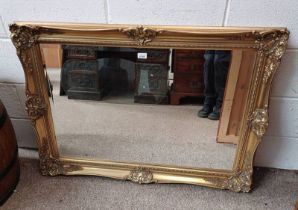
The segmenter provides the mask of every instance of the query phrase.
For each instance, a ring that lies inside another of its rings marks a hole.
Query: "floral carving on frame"
[[[137,41],[139,43],[137,44],[141,46],[145,45],[153,40],[157,35],[162,33],[164,31],[159,30],[155,30],[148,28],[144,28],[143,26],[139,26],[135,28],[119,29],[119,31],[124,33],[125,34],[130,38]]]

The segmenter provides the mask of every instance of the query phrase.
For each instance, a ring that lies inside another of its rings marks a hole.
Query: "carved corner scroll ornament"
[[[222,186],[222,188],[231,190],[237,192],[249,192],[251,188],[252,181],[253,165],[253,154],[247,154],[244,161],[243,165],[243,169],[241,171],[237,172],[226,180],[224,182]],[[250,123],[252,127],[252,130],[257,137],[258,140],[262,140],[261,139],[265,133],[268,127],[268,123],[269,119],[268,114],[268,107],[267,105],[263,108],[259,108],[254,111],[249,119]]]
[[[40,33],[40,28],[36,26],[31,26],[33,27],[27,26],[22,26],[15,24],[10,24],[9,28],[11,32],[11,39],[17,51],[17,55],[19,56],[20,60],[23,64],[24,70],[31,73],[33,70],[33,64],[32,59],[31,59],[29,54],[25,52],[25,51],[29,49],[36,44]]]
[[[252,183],[251,179],[252,173],[253,172],[252,168],[248,168],[244,170],[240,172],[239,172],[225,180],[223,186],[224,189],[228,189],[233,191],[236,192],[249,192],[251,188],[251,183]]]
[[[243,167],[241,171],[239,171],[235,172],[232,176],[228,177],[227,180],[224,181],[223,186],[222,184],[223,189],[227,189],[231,190],[235,192],[249,192],[251,189],[252,182],[253,166],[253,159],[254,155],[251,153],[245,156],[243,163]]]
[[[44,114],[46,110],[46,106],[42,98],[38,95],[30,94],[27,90],[26,96],[27,94],[27,99],[25,104],[26,108],[26,110],[28,113],[29,117],[33,123]]]
[[[252,181],[253,165],[253,154],[247,154],[244,161],[242,170],[236,173],[230,177],[223,183],[222,188],[231,190],[237,192],[249,192],[251,188]],[[262,140],[261,139],[265,133],[268,127],[268,123],[269,119],[268,114],[268,107],[267,105],[263,108],[259,108],[254,111],[249,119],[250,123],[252,127],[252,130],[257,137],[258,140]]]
[[[137,168],[137,169],[132,170],[127,178],[127,180],[129,180],[136,183],[143,184],[147,184],[155,182],[153,179],[153,175],[151,171],[148,169],[141,168]]]
[[[155,37],[163,32],[162,30],[156,30],[148,28],[144,28],[143,26],[139,26],[135,28],[128,28],[124,29],[124,28],[119,29],[119,31],[124,33],[125,34],[130,38],[138,42],[138,45],[142,46],[148,44],[146,43],[152,42]]]
[[[37,43],[37,40],[39,36],[40,32],[39,27],[35,26],[22,26],[15,24],[11,24],[9,27],[9,28],[11,32],[11,39],[17,50],[18,54],[20,54],[22,50],[25,50],[30,48]]]
[[[50,156],[50,149],[48,145],[47,139],[45,139],[43,140],[43,144],[40,148],[39,154],[40,158],[40,166],[41,174],[44,175],[48,175],[53,176],[63,174],[63,167],[60,161]]]
[[[266,84],[271,76],[277,69],[281,61],[281,59],[286,50],[287,44],[289,37],[289,31],[285,30],[280,31],[280,30],[274,31],[276,30],[269,32],[265,33],[257,32],[254,33],[256,40],[257,45],[258,43],[258,48],[261,53],[266,55],[267,57],[265,64],[264,70],[263,83]]]
[[[41,174],[44,175],[48,175],[53,176],[65,174],[70,172],[75,171],[82,170],[82,167],[74,165],[63,165],[61,161],[58,159],[52,157],[47,139],[44,138],[41,145],[39,153],[40,159],[40,166]]]
[[[269,121],[268,113],[268,109],[266,105],[264,109],[256,109],[253,113],[250,118],[251,122],[252,130],[254,132],[258,139],[261,139],[265,133],[268,127]]]

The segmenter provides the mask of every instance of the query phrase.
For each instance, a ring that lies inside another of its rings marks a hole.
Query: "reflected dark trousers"
[[[231,56],[231,52],[222,50],[206,50],[204,56],[205,61],[204,64],[204,83],[205,87],[204,92],[205,98],[204,102],[204,106],[214,107],[214,111],[220,111],[222,105],[224,94],[226,81],[230,62]]]

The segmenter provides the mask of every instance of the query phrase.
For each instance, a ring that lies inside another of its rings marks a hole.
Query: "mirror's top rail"
[[[107,29],[130,28],[141,26],[145,28],[162,29],[172,31],[198,31],[202,32],[214,33],[214,34],[223,32],[230,33],[235,32],[239,33],[243,32],[254,31],[258,32],[267,31],[278,30],[283,31],[288,30],[284,27],[244,27],[228,26],[230,27],[222,26],[190,26],[192,25],[185,26],[179,25],[181,26],[165,25],[157,25],[123,24],[101,24],[83,23],[79,23],[49,22],[18,22],[20,21],[14,23],[20,26],[27,26],[37,26],[46,28],[59,29],[85,30]]]
[[[41,43],[66,43],[89,44],[99,44],[105,46],[112,46],[116,45],[129,47],[133,46],[137,47],[146,45],[150,47],[163,48],[161,47],[178,48],[188,48],[199,49],[204,48],[209,49],[213,48],[217,49],[244,48],[258,48],[261,40],[270,40],[289,33],[286,28],[276,27],[278,28],[268,27],[208,27],[186,26],[169,26],[147,25],[98,24],[57,23],[35,22],[16,22],[10,25],[10,29],[14,37],[19,36],[22,32],[26,37],[33,36]]]

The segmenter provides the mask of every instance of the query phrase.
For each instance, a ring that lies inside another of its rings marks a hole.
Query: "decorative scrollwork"
[[[152,172],[148,169],[140,168],[136,168],[138,169],[131,170],[129,175],[127,179],[140,184],[148,184],[154,182],[153,177],[153,176]]]
[[[50,149],[48,145],[48,141],[45,139],[43,140],[43,144],[40,148],[39,154],[40,158],[40,166],[41,174],[44,175],[48,175],[53,176],[61,174],[63,174],[64,170],[62,165],[60,161],[59,160],[52,157],[51,157],[50,153]]]
[[[31,94],[27,91],[26,96],[27,94],[27,99],[25,104],[26,106],[26,110],[28,113],[30,119],[34,122],[40,117],[43,115],[46,110],[46,106],[43,100],[39,95],[35,95]]]
[[[33,72],[33,66],[32,59],[27,55],[29,54],[21,53],[20,58],[20,59],[24,66],[24,69],[30,73]]]
[[[251,188],[251,182],[252,171],[253,173],[252,167],[248,167],[250,168],[244,169],[240,172],[239,172],[225,180],[222,187],[225,189],[228,189],[237,192],[249,192]]]
[[[251,189],[252,182],[253,166],[253,160],[254,154],[252,153],[247,153],[243,161],[242,169],[236,172],[225,180],[224,181],[222,184],[222,188],[231,190],[235,192],[249,192]]]
[[[289,37],[289,31],[285,30],[279,31],[281,30],[276,30],[265,33],[257,32],[254,33],[254,34],[256,38],[256,42],[258,45],[258,49],[263,53],[268,56],[265,62],[264,74],[263,79],[263,83],[266,84],[271,76],[276,70],[280,64],[281,58],[285,52],[287,46],[287,42]]]
[[[20,60],[23,65],[24,69],[25,70],[31,73],[33,70],[33,63],[31,57],[25,51],[30,48],[37,43],[38,38],[40,33],[39,27],[33,26],[32,27],[28,26],[21,26],[16,24],[12,24],[9,26],[11,33],[11,39],[16,48],[17,52],[18,57],[19,56]]]
[[[143,26],[139,26],[135,28],[119,29],[119,31],[124,33],[125,34],[130,38],[137,41],[140,46],[146,45],[147,43],[152,42],[155,37],[163,32],[162,30],[155,30],[148,28],[144,28]]]
[[[255,110],[250,118],[251,123],[253,132],[255,133],[259,140],[263,135],[264,135],[268,127],[269,120],[268,113],[268,109],[266,105],[264,109],[257,109]]]
[[[40,159],[40,166],[41,174],[43,175],[47,175],[54,176],[68,173],[69,172],[80,170],[82,170],[82,167],[75,165],[63,165],[62,162],[57,159],[52,157],[50,152],[49,143],[47,139],[45,137],[42,142],[42,147],[41,145],[39,153]]]
[[[11,32],[11,37],[12,41],[15,46],[17,50],[18,54],[20,54],[21,50],[23,50],[31,48],[36,43],[40,33],[39,27],[33,26],[22,26],[15,24],[11,24],[9,27],[9,28]]]

